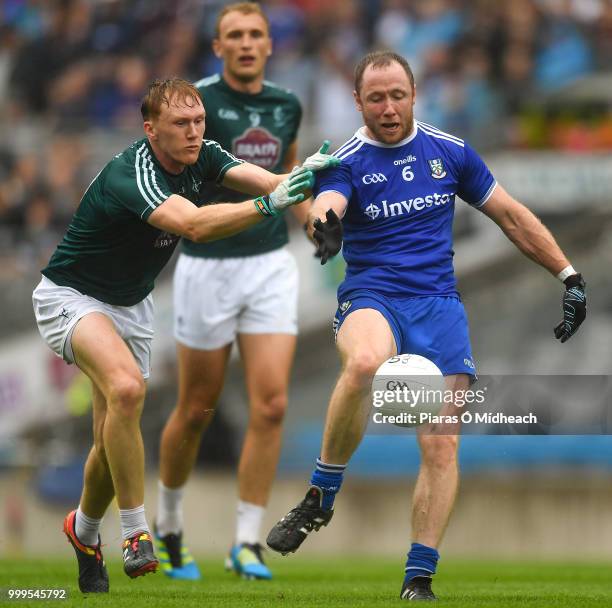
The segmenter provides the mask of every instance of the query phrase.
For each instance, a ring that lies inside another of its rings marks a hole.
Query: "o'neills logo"
[[[265,129],[261,127],[253,127],[246,130],[243,134],[232,141],[232,146],[234,154],[238,157],[251,163],[262,167],[266,169],[271,169],[280,161],[281,143],[280,139],[276,138]]]

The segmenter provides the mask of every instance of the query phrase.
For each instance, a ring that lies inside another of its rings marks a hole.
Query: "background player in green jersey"
[[[290,371],[296,344],[297,322],[297,267],[292,255],[285,249],[288,239],[285,218],[279,217],[272,221],[261,223],[237,235],[211,243],[198,244],[184,241],[174,277],[174,311],[179,371],[178,402],[162,433],[160,453],[160,477],[156,530],[164,573],[174,578],[197,579],[201,574],[183,542],[183,490],[198,454],[202,434],[213,417],[233,343],[237,336],[245,371],[250,413],[238,469],[237,527],[227,566],[245,577],[266,579],[272,576],[261,558],[260,527],[278,462]],[[297,156],[297,135],[302,109],[294,94],[264,80],[264,70],[272,48],[267,19],[258,4],[245,2],[227,5],[218,15],[213,51],[223,62],[223,72],[196,83],[207,109],[207,134],[241,158],[277,173],[295,166]],[[205,199],[240,200],[240,195],[216,188],[206,190]],[[294,207],[301,225],[306,222],[306,206]],[[276,362],[274,366],[267,364],[272,356]]]
[[[185,80],[173,79],[153,83],[142,103],[145,137],[114,157],[99,173],[87,189],[63,239],[50,260],[32,297],[40,334],[57,354],[85,371],[93,384],[94,443],[85,466],[84,485],[79,508],[66,516],[63,529],[76,552],[79,566],[79,587],[84,592],[108,592],[108,577],[101,552],[99,524],[114,495],[117,499],[122,527],[124,570],[132,578],[157,570],[158,565],[144,511],[144,453],[139,425],[149,368],[153,315],[151,295],[154,280],[171,255],[180,235],[196,241],[225,237],[281,213],[286,207],[303,200],[312,180],[312,172],[300,168],[288,176],[278,176],[252,164],[240,161],[214,141],[204,140],[205,112],[198,91]],[[251,194],[272,194],[241,203],[198,207],[200,184],[214,181]],[[331,162],[326,155],[316,154],[304,163],[315,170]]]

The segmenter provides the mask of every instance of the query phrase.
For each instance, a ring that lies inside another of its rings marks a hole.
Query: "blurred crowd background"
[[[589,317],[581,332],[562,348],[551,337],[560,313],[561,286],[515,252],[494,225],[457,203],[457,270],[470,319],[476,358],[488,373],[608,374],[612,355],[612,286],[607,275],[612,262],[612,0],[268,0],[264,1],[274,45],[266,77],[297,92],[305,111],[299,141],[302,157],[326,137],[339,146],[361,124],[352,99],[353,66],[368,49],[391,48],[409,58],[417,80],[417,117],[469,140],[485,157],[498,179],[545,220],[586,277],[590,292]],[[27,546],[22,508],[33,489],[47,501],[78,500],[83,453],[90,443],[89,392],[83,377],[54,357],[36,333],[30,301],[31,292],[89,182],[111,156],[142,135],[139,102],[149,80],[174,74],[196,80],[220,70],[211,48],[216,14],[227,1],[207,0],[4,0],[0,3],[0,369],[0,472],[20,471],[16,480],[0,476],[0,490],[10,490],[3,505],[5,529],[16,536],[15,546]],[[310,245],[296,231],[292,245],[302,272],[300,299],[301,329],[281,474],[302,477],[317,454],[322,418],[338,364],[328,326],[334,311],[334,289],[343,272],[341,259],[321,269],[312,259]],[[487,444],[466,440],[462,445],[464,466],[476,473],[475,497],[488,495],[479,475],[491,469],[497,484],[500,468],[509,467],[526,475],[540,467],[583,467],[580,479],[598,467],[608,476],[612,466],[612,450],[607,437],[588,437],[583,441],[510,443],[494,437]],[[159,432],[176,395],[168,270],[156,287],[158,318],[156,367],[142,424],[150,465],[155,461]],[[215,429],[202,446],[208,463],[233,465],[245,414],[240,367],[233,366]],[[388,473],[413,475],[419,462],[415,447],[374,439],[356,455],[354,471],[376,476],[383,456]],[[561,477],[557,497],[575,491],[576,478]],[[591,503],[603,513],[606,499],[595,484]],[[550,497],[542,490],[542,522],[550,522]],[[587,548],[584,517],[575,528],[583,534],[575,543]],[[517,484],[505,488],[520,502],[523,493]],[[523,529],[509,527],[509,538],[520,539]],[[547,539],[522,539],[544,548]],[[600,538],[593,528],[593,548]]]
[[[270,19],[275,51],[269,63],[268,78],[294,90],[304,104],[307,142],[326,136],[338,144],[360,124],[351,98],[354,63],[370,48],[389,47],[409,58],[417,78],[419,116],[424,120],[469,139],[480,151],[502,146],[569,150],[612,149],[612,121],[601,118],[602,106],[611,101],[599,98],[597,76],[612,66],[612,0],[514,0],[508,3],[485,0],[271,0],[263,2]],[[155,77],[173,74],[196,80],[220,69],[211,49],[216,14],[224,1],[211,0],[4,0],[0,9],[0,251],[0,277],[11,278],[40,266],[59,237],[83,190],[108,154],[140,131],[139,101],[148,82]],[[589,76],[591,96],[582,90],[573,107],[559,104],[561,93]],[[106,149],[95,144],[100,134],[118,133],[116,148]]]

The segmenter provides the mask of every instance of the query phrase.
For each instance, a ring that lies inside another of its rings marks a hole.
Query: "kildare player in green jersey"
[[[183,241],[174,279],[174,310],[179,370],[178,401],[161,437],[159,497],[155,524],[162,567],[167,576],[179,579],[198,579],[201,573],[183,542],[183,491],[196,460],[202,435],[213,417],[233,343],[237,339],[245,371],[250,408],[248,424],[238,468],[238,496],[236,533],[225,565],[246,578],[266,579],[272,576],[262,559],[259,533],[279,457],[290,370],[296,344],[297,322],[297,270],[295,261],[285,247],[288,240],[285,219],[280,216],[226,239],[204,244]],[[295,165],[297,156],[297,133],[301,117],[301,106],[293,93],[264,80],[264,69],[272,49],[266,17],[258,3],[243,2],[226,6],[218,15],[213,51],[223,60],[223,72],[196,83],[207,109],[207,134],[241,158],[279,174]],[[220,200],[240,200],[240,195],[209,185],[205,198]],[[305,224],[307,211],[304,205],[293,207],[301,224]]]
[[[82,592],[108,592],[108,577],[101,551],[99,528],[103,516],[113,497],[117,499],[121,520],[124,571],[133,578],[157,570],[158,564],[144,510],[144,450],[139,426],[145,393],[145,379],[149,376],[153,313],[151,293],[155,278],[168,261],[181,235],[197,242],[226,237],[275,216],[307,196],[312,180],[312,171],[338,161],[317,152],[289,175],[276,175],[250,163],[240,161],[214,141],[204,140],[205,110],[198,92],[191,84],[179,78],[153,82],[142,103],[145,137],[114,157],[94,179],[86,191],[64,237],[54,253],[32,297],[39,331],[52,350],[70,363],[76,363],[93,382],[94,443],[85,465],[83,493],[78,508],[66,516],[63,529],[76,553],[79,569],[79,586]],[[210,180],[260,198],[243,202],[198,207],[200,186]]]

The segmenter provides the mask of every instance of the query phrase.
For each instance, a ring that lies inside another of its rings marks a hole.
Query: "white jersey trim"
[[[329,193],[336,193],[342,196],[348,203],[348,200],[343,192],[341,192],[338,190],[331,188],[330,188],[320,192],[316,197],[315,200],[316,200],[323,195]]]
[[[472,205],[475,208],[480,208],[485,205],[485,203],[489,200],[497,186],[497,182],[495,179],[494,181],[484,196],[476,203]]]
[[[411,132],[409,136],[403,139],[395,144],[386,144],[377,140],[372,139],[365,134],[365,126],[361,127],[356,131],[355,136],[363,142],[377,147],[386,148],[397,148],[403,146],[411,141],[416,137],[417,133],[417,122],[413,120],[413,127]]]
[[[146,145],[144,142],[136,152],[135,163],[135,169],[137,186],[143,198],[150,207],[154,209],[166,199],[160,200],[157,196],[149,183],[148,176],[148,170],[146,164],[148,160],[145,156],[141,156],[141,152],[146,149]],[[142,161],[142,168],[141,165],[141,159]]]
[[[207,86],[213,84],[214,84],[220,81],[220,76],[219,74],[215,74],[208,77],[203,78],[194,83],[193,86],[197,88]]]
[[[217,142],[213,140],[204,139],[204,145],[209,146],[213,145],[220,149],[223,152],[231,159],[221,167],[215,179],[215,182],[218,182],[221,175],[226,167],[230,164],[234,162],[241,164],[243,164],[245,161],[236,157],[224,148]]]
[[[217,142],[215,140],[211,140],[203,139],[204,145],[209,146],[213,145],[217,147],[234,161],[242,163],[246,162],[242,159],[240,159],[235,156],[230,152],[224,148]]]
[[[366,142],[361,141],[358,141],[356,146],[349,149],[345,151],[338,155],[336,156],[341,160],[342,160],[353,154],[359,150]]]
[[[464,140],[461,138],[452,134],[445,132],[438,128],[422,121],[417,121],[417,125],[431,132],[448,137],[455,140],[459,143],[464,143]]]
[[[349,147],[354,144],[358,141],[356,137],[354,136],[348,140],[343,144],[335,151],[331,155],[336,157],[344,151]]]
[[[295,95],[295,93],[290,89],[277,84],[271,81],[264,79],[262,83],[264,85],[270,88],[271,88],[282,91],[283,92],[290,95]]]
[[[418,124],[418,128],[427,136],[451,142],[460,147],[464,148],[465,146],[464,142],[453,136],[449,136],[439,131],[433,131],[419,123]]]
[[[148,161],[151,172],[152,181],[154,188],[163,200],[162,202],[166,200],[170,195],[163,192],[157,183],[156,178],[156,173],[155,169],[150,152],[147,149],[144,156],[144,160]]]

